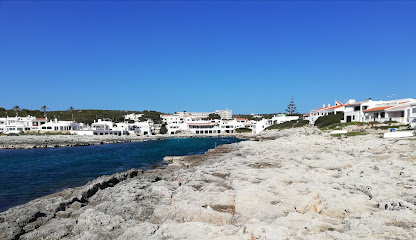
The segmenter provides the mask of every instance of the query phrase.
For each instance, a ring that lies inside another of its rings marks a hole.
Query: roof
[[[248,119],[244,118],[236,118],[237,122],[238,120],[243,121],[248,121]]]
[[[405,109],[410,107],[410,104],[401,104],[390,108],[387,110],[385,111],[396,111],[405,110]]]
[[[369,101],[367,100],[364,101],[351,103],[350,104],[346,104],[343,106],[353,106],[360,105]]]
[[[328,107],[324,107],[313,110],[311,112],[315,111],[326,110],[331,110],[345,106],[346,105],[340,104],[342,105],[337,105]]]
[[[46,118],[36,118],[35,122],[36,121],[46,121]]]
[[[369,112],[382,111],[389,108],[394,107],[392,106],[384,106],[382,107],[378,107],[365,110],[362,112]]]
[[[317,111],[326,109],[329,107],[323,107],[316,109],[310,111],[312,112],[313,111]]]
[[[340,105],[338,105],[327,108],[326,110],[331,110],[345,106],[342,104]]]

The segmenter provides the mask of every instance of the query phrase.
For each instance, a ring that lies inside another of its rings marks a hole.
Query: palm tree
[[[71,117],[73,118],[71,118],[73,122],[74,120],[73,112],[74,108],[72,107],[70,107],[68,111],[71,113]]]
[[[18,117],[18,112],[20,109],[20,107],[18,106],[14,106],[13,109],[16,113],[16,117]]]
[[[44,104],[41,108],[41,111],[42,109],[44,113],[44,117],[46,117],[47,113],[46,115],[46,110],[47,108]]]

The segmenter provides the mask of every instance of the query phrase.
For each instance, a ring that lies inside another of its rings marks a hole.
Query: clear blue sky
[[[394,94],[399,98],[416,97],[416,1],[294,1],[225,1],[121,1],[17,1],[0,1],[0,107],[10,108],[18,104],[21,108],[38,109],[44,104],[51,110],[66,110],[71,106],[77,109],[89,109],[156,110],[165,112],[184,111],[209,111],[228,108],[235,113],[255,113],[284,112],[292,95],[299,111],[304,112],[338,100],[343,102],[350,98],[361,100],[371,97],[376,100],[387,100],[387,96]]]

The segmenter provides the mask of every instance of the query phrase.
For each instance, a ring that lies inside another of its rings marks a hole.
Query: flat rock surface
[[[337,138],[311,127],[278,131],[267,131],[257,136],[256,141],[247,141],[221,146],[202,155],[186,157],[171,165],[143,172],[133,169],[127,172],[101,177],[82,187],[65,190],[10,209],[0,214],[0,239],[224,239],[416,239],[416,179],[416,141],[412,139],[390,140],[371,135]]]

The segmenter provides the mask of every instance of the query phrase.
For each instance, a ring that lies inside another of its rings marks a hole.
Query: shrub
[[[342,112],[336,114],[332,114],[325,116],[320,117],[316,120],[314,125],[320,128],[321,128],[334,124],[340,123],[344,118],[344,113]]]
[[[253,131],[251,129],[247,128],[240,128],[235,130],[237,131],[235,132],[240,133],[250,133]]]
[[[271,125],[264,130],[280,129],[284,129],[291,128],[301,127],[306,125],[310,122],[307,120],[291,120],[293,121],[284,122],[280,124]]]
[[[167,127],[166,129],[166,124],[162,124],[161,128],[160,129],[160,134],[166,134],[168,131]]]
[[[307,120],[299,120],[292,126],[295,127],[302,127],[309,124],[309,121]]]

